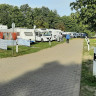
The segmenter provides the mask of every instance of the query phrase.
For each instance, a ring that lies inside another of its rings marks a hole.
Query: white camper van
[[[48,29],[52,36],[52,40],[55,40],[60,41],[62,38],[62,33],[64,33],[60,30],[56,29]]]
[[[51,40],[51,33],[47,30],[49,29],[35,29],[36,41],[47,41]]]
[[[17,32],[17,38],[21,38],[26,40],[30,40],[31,44],[33,42],[35,42],[35,34],[34,29],[27,29],[19,28],[15,28],[15,30],[13,31]]]

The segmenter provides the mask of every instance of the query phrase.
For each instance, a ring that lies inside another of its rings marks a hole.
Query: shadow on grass
[[[8,47],[7,50],[11,50],[13,49]]]
[[[79,72],[81,68],[80,67],[78,64],[73,64],[75,63],[68,65],[70,66],[65,66],[56,61],[55,61],[53,62],[52,62],[44,64],[44,66],[34,71],[31,71],[21,76],[16,79],[5,84],[0,84],[1,85],[0,88],[0,96],[67,96],[66,94],[70,94],[69,95],[75,93],[73,91],[75,90],[74,87],[76,83],[76,82],[79,83],[80,81],[76,81],[76,76],[81,75],[77,72]],[[79,94],[79,89],[77,93]]]

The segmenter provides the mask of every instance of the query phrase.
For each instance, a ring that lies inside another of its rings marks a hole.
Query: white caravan
[[[15,28],[14,31],[17,32],[17,38],[21,38],[26,40],[30,40],[31,44],[33,42],[35,42],[35,34],[34,29],[27,29],[19,28]]]
[[[62,33],[64,33],[60,30],[56,29],[48,29],[51,34],[52,38],[52,40],[56,40],[54,41],[58,40],[56,41],[61,41],[62,37]]]
[[[14,28],[14,32],[15,32],[17,36],[17,40],[19,38],[27,40],[30,40],[30,42],[35,42],[35,34],[34,29],[30,29],[18,28]],[[0,29],[1,32],[3,32],[5,38],[10,39],[12,38],[11,34],[13,33],[13,29],[12,28],[10,29]],[[6,34],[6,32],[7,32],[7,33]]]
[[[0,25],[0,29],[8,29],[7,25]]]
[[[36,41],[47,41],[51,40],[51,33],[47,30],[49,29],[35,29]]]

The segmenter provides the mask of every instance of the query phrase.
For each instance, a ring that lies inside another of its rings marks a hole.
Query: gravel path
[[[82,56],[83,40],[81,39],[73,39],[75,40],[71,40],[69,44],[65,43],[64,44],[60,44],[54,47],[42,50],[39,52],[22,56],[17,57],[0,59],[0,96],[79,96],[80,80],[81,66],[82,60]]]

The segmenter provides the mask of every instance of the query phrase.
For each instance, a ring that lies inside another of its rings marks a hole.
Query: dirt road
[[[82,56],[83,40],[81,39],[74,39],[76,40],[71,40],[69,44],[65,43],[64,44],[60,44],[52,48],[45,49],[40,51],[40,52],[29,54],[22,56],[17,57],[0,59],[0,96],[79,96],[80,78],[81,66],[82,60]]]

